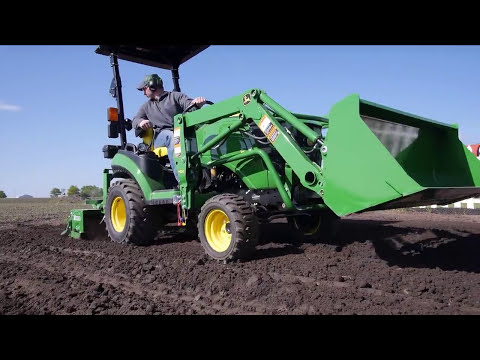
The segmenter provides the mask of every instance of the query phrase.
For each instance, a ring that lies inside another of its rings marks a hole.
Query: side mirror
[[[132,129],[132,120],[127,118],[126,120],[125,118],[125,128],[128,132],[129,131]]]

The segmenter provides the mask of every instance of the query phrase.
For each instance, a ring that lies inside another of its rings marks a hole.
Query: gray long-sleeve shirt
[[[160,97],[159,100],[149,100],[140,107],[132,122],[133,127],[136,129],[141,121],[147,119],[155,125],[161,130],[166,129],[173,129],[174,116],[184,111],[191,103],[193,99],[189,98],[186,94],[179,92],[167,92]]]

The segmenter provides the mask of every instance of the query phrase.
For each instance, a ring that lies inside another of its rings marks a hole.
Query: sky
[[[466,145],[480,143],[480,46],[377,45],[373,46],[351,45],[334,46],[314,45],[213,45],[180,66],[180,88],[190,97],[202,96],[215,103],[241,94],[248,89],[259,88],[289,111],[320,116],[328,114],[332,105],[351,94],[359,94],[360,98],[447,124],[457,123],[459,127],[459,138]],[[107,108],[116,106],[116,100],[108,93],[113,74],[109,57],[94,53],[98,45],[0,45],[0,188],[9,198],[27,194],[37,197],[49,197],[52,188],[67,189],[72,185],[79,187],[90,185],[102,187],[102,169],[110,167],[110,160],[103,157],[102,147],[107,144],[120,145],[120,139],[110,139],[107,135]],[[119,60],[125,116],[132,119],[141,105],[146,99],[136,86],[146,74],[157,73],[164,80],[165,90],[172,90],[173,84],[170,71]],[[127,141],[138,145],[140,141],[131,130],[127,135]]]

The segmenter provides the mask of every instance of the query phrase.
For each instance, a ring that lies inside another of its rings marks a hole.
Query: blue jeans
[[[167,147],[168,152],[168,156],[171,166],[172,169],[177,182],[179,182],[176,168],[173,155],[173,130],[163,129],[158,134],[155,140],[154,146],[157,147]]]

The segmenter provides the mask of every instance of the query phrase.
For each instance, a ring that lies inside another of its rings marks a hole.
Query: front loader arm
[[[322,145],[321,136],[292,114],[268,97],[263,90],[253,89],[243,94],[191,113],[175,116],[175,137],[179,138],[179,150],[176,157],[180,181],[180,191],[186,207],[190,208],[193,187],[188,184],[187,169],[190,163],[200,154],[210,150],[245,124],[252,121],[261,129],[271,144],[299,178],[302,185],[322,196],[323,176],[321,167],[310,159],[306,155],[289,132],[276,118],[272,113],[272,110],[313,143],[317,145]],[[226,130],[218,134],[206,143],[199,146],[195,153],[188,153],[184,137],[186,129],[195,126],[214,122],[233,115],[236,119]],[[284,199],[286,208],[292,208],[292,203],[286,197],[291,197],[290,190],[276,181],[277,188]],[[251,152],[250,156],[260,156],[270,170],[276,171],[260,154]],[[219,161],[224,162],[232,160],[228,154]],[[247,153],[240,156],[247,157]],[[277,175],[274,180],[279,180]]]
[[[321,195],[321,188],[323,184],[323,175],[320,166],[307,157],[307,156],[288,132],[285,127],[280,124],[267,108],[267,106],[311,141],[317,144],[322,144],[320,138],[322,136],[311,129],[292,114],[268,97],[264,91],[260,90],[250,90],[251,102],[244,107],[243,112],[245,117],[253,120],[265,135],[271,144],[278,152],[298,177],[303,186]]]
[[[290,166],[298,177],[302,185],[320,194],[318,185],[322,183],[323,178],[321,168],[309,159],[293,138],[266,108],[268,106],[312,142],[321,144],[320,135],[269,97],[263,90],[254,89],[248,91],[243,95],[235,97],[196,112],[185,115],[186,125],[188,127],[214,121],[236,113],[240,114],[239,118],[245,121],[252,119],[264,133],[272,145]],[[199,153],[207,151],[221,141],[241,125],[237,126],[218,136],[200,149]]]

